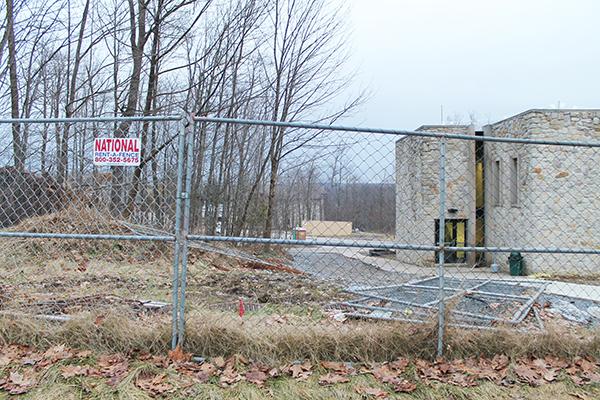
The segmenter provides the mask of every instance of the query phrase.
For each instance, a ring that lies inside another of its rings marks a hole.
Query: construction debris
[[[443,286],[443,300],[451,317],[450,326],[485,329],[493,328],[499,325],[519,325],[529,316],[537,329],[544,330],[543,323],[530,311],[549,283],[529,281],[521,281],[445,278]],[[439,277],[429,277],[402,284],[373,287],[356,287],[345,290],[358,297],[346,302],[336,303],[335,307],[341,306],[349,317],[394,320],[417,323],[423,323],[430,320],[437,312],[441,294]]]

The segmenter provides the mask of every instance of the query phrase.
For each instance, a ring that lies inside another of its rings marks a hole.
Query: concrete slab
[[[552,281],[546,289],[545,293],[571,297],[598,302],[600,302],[600,286],[589,285],[554,281]]]

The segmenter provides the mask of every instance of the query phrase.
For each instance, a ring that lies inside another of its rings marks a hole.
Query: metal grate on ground
[[[500,326],[508,325],[512,326],[525,325],[527,330],[532,328],[544,330],[543,324],[534,305],[547,286],[547,283],[485,279],[467,279],[445,278],[443,288],[444,296],[440,297],[440,280],[437,276],[412,281],[404,284],[369,287],[359,287],[349,288],[345,291],[357,296],[351,300],[330,305],[334,308],[339,306],[346,317],[370,319],[392,320],[416,323],[425,323],[436,315],[441,297],[446,304],[452,320],[449,325],[463,328],[490,329]]]

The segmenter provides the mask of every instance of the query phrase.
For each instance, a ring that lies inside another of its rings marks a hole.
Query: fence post
[[[438,314],[438,331],[437,356],[442,358],[444,347],[445,321],[445,304],[444,300],[445,296],[444,286],[445,260],[445,235],[446,191],[446,138],[441,136],[439,144],[439,229],[438,244],[440,247],[438,251],[438,267],[439,289]]]
[[[181,278],[180,287],[178,337],[178,345],[182,345],[184,340],[185,330],[185,304],[187,279],[188,247],[188,242],[187,237],[189,233],[190,221],[191,195],[192,186],[194,143],[194,135],[186,128],[194,124],[193,116],[189,115],[184,122],[184,130],[186,137],[186,156],[185,191],[182,197],[184,197],[183,221],[181,251]]]
[[[180,121],[178,142],[177,165],[176,209],[175,212],[175,224],[174,228],[175,238],[173,258],[172,285],[172,335],[171,346],[173,350],[178,345],[178,315],[179,309],[178,305],[179,293],[179,273],[180,253],[182,237],[181,226],[182,195],[183,181],[184,159],[185,144],[186,122],[183,117]]]

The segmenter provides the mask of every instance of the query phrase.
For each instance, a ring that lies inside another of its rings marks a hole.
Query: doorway
[[[444,245],[451,247],[465,247],[467,240],[467,219],[447,219],[445,222],[445,230]],[[466,252],[462,251],[445,251],[445,262],[453,264],[464,263],[466,262]],[[439,241],[440,223],[439,219],[435,219],[435,244],[439,246]],[[438,259],[438,252],[436,252],[436,263]]]

